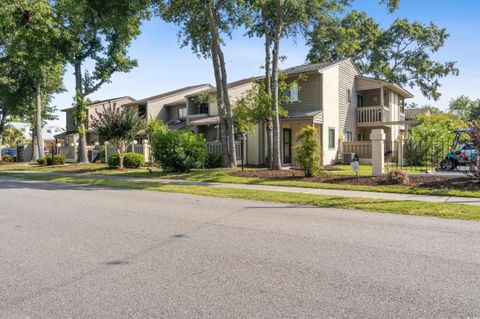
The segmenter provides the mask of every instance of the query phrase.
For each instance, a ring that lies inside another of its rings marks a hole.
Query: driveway
[[[480,223],[462,221],[306,207],[145,191],[109,189],[0,178],[0,318],[340,318],[471,318],[480,317]]]

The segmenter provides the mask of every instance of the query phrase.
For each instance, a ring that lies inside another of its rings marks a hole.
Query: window
[[[201,103],[199,106],[199,114],[208,114],[209,112],[209,104],[207,103]]]
[[[372,102],[378,102],[378,96],[376,95],[374,96],[372,96]]]
[[[146,105],[139,105],[138,108],[138,117],[144,117],[146,114]]]
[[[178,116],[179,118],[186,117],[186,108],[182,108],[178,109]]]
[[[364,105],[364,100],[362,95],[357,95],[357,107],[363,107]]]
[[[294,84],[291,84],[289,89],[287,90],[286,95],[289,99],[289,102],[298,102],[299,100],[299,88],[297,83],[292,83]]]
[[[358,135],[357,133],[357,141],[364,141],[364,134],[359,133]]]
[[[345,131],[344,136],[344,141],[349,142],[353,141],[353,133],[350,131]]]
[[[73,126],[77,126],[77,119],[75,118],[73,118],[72,122],[73,120]]]
[[[328,144],[330,149],[335,148],[335,129],[333,128],[329,128],[328,133]]]
[[[347,89],[347,97],[348,103],[351,103],[351,90],[349,89]]]

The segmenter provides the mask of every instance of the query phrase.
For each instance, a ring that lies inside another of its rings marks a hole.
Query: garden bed
[[[381,176],[377,177],[371,176],[349,176],[337,175],[331,172],[327,172],[315,177],[305,177],[303,171],[296,169],[289,169],[276,171],[268,170],[255,170],[237,171],[230,173],[231,176],[257,178],[273,181],[293,181],[310,182],[334,184],[375,186],[380,186],[391,185],[388,181],[386,176]],[[480,191],[480,184],[477,178],[468,178],[461,176],[437,176],[429,175],[419,176],[409,176],[409,182],[403,186],[410,188],[417,187],[436,189],[450,189],[470,191]]]

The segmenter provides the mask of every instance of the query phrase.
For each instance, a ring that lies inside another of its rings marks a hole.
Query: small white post
[[[370,135],[370,139],[372,143],[372,176],[379,176],[383,175],[384,171],[384,166],[385,138],[385,134],[383,129],[373,129]]]
[[[404,144],[404,139],[402,134],[400,134],[398,135],[397,146],[397,157],[398,165],[401,167],[403,167],[403,160],[404,156],[403,152]]]
[[[105,163],[108,163],[108,141],[106,141],[104,142],[105,156]]]

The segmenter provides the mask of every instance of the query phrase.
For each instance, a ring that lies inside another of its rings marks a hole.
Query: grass
[[[191,181],[229,183],[266,185],[277,186],[298,187],[360,191],[426,195],[465,197],[471,197],[480,198],[480,192],[460,189],[438,189],[423,187],[417,187],[401,185],[356,185],[310,182],[295,180],[269,180],[260,178],[233,176],[229,174],[232,170],[222,169],[194,170],[188,173],[179,174],[175,173],[166,173],[158,168],[145,169],[147,168],[119,170],[110,170],[106,164],[71,164],[73,165],[55,166],[49,166],[43,167],[27,165],[0,165],[0,171],[16,170],[21,171],[26,171],[72,173],[119,176],[143,178],[180,178]],[[349,165],[336,165],[339,170],[328,174],[345,176],[354,174]],[[371,175],[371,166],[366,165],[362,165],[359,175]]]
[[[450,219],[480,220],[480,206],[473,206],[457,204],[437,203],[410,201],[391,201],[387,200],[343,197],[294,193],[251,190],[191,185],[160,184],[153,182],[139,182],[120,180],[113,180],[105,178],[98,178],[71,176],[62,176],[47,174],[38,175],[19,173],[3,174],[4,176],[71,184],[127,189],[145,190],[188,194],[228,198],[254,200],[308,206],[347,209],[420,216],[431,216]]]

